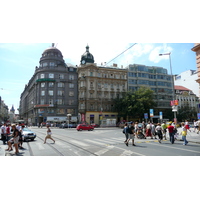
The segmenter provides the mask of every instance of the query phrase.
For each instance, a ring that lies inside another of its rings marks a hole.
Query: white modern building
[[[178,75],[175,75],[174,80],[174,85],[177,85],[185,87],[192,91],[195,95],[199,97],[199,83],[195,81],[198,79],[198,74],[196,70],[188,70],[184,72],[183,72]]]

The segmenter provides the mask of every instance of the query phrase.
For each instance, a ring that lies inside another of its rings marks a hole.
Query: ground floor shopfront
[[[116,126],[117,121],[118,113],[114,112],[87,112],[85,113],[81,113],[79,117],[79,121],[82,122],[86,122],[90,124],[94,123],[97,124],[101,125],[102,126]]]

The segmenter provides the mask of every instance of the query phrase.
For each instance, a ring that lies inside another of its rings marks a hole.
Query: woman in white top
[[[44,145],[46,142],[46,141],[48,138],[52,140],[52,142],[53,140],[55,144],[55,140],[50,136],[52,135],[51,131],[49,127],[49,125],[47,125],[47,134],[45,138]]]

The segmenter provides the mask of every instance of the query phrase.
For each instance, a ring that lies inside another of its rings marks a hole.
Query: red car
[[[95,123],[91,124],[91,126],[95,127],[93,128],[98,128],[100,126],[97,124],[93,124]]]
[[[80,124],[76,127],[77,131],[87,130],[90,131],[94,130],[94,127],[90,125],[86,124]]]

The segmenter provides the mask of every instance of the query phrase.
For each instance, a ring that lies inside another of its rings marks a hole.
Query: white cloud
[[[173,49],[169,46],[166,45],[168,44],[163,44],[162,46],[158,46],[153,49],[150,53],[149,56],[149,60],[155,63],[159,63],[161,60],[165,59],[169,59],[168,56],[159,56],[159,54],[163,53],[167,53],[172,52]]]

